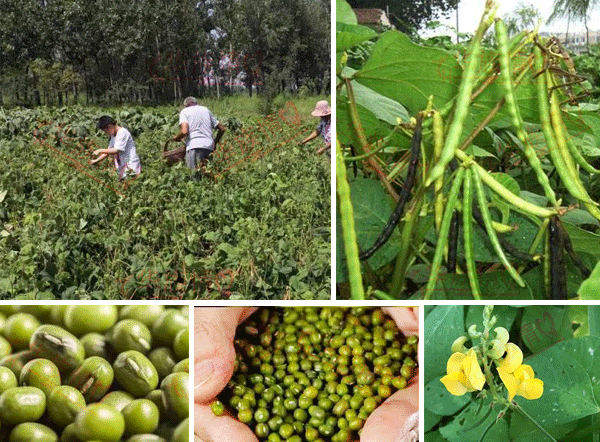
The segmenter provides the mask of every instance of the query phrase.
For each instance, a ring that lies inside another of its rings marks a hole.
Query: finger
[[[406,335],[418,335],[419,330],[418,317],[418,307],[383,307],[384,311],[393,318],[401,332]]]
[[[419,406],[418,391],[418,379],[414,378],[411,383],[407,388],[397,392],[389,398],[372,413],[366,421],[362,430],[360,442],[416,442],[418,439],[418,410]]]
[[[195,405],[194,416],[194,433],[197,438],[204,442],[258,442],[257,438],[252,432],[249,427],[230,416],[226,415],[217,417],[212,412],[209,406],[199,405]]]
[[[194,338],[195,342],[194,367],[194,402],[202,404],[210,402],[221,392],[233,375],[235,360],[235,352],[233,341],[238,324],[247,318],[255,310],[242,307],[231,307],[227,308],[195,308]]]

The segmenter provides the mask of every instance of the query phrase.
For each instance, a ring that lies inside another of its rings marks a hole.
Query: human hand
[[[418,373],[410,380],[406,388],[398,391],[391,396],[372,413],[366,421],[361,434],[360,442],[414,442],[418,440],[418,412],[419,406]],[[418,335],[419,330],[418,315],[418,309],[407,307],[384,307],[383,310],[394,319],[398,328],[405,336]]]
[[[230,307],[216,308],[204,307],[195,309],[194,315],[194,337],[195,341],[194,362],[194,401],[195,405],[194,434],[203,442],[258,442],[251,429],[231,416],[225,415],[218,417],[211,412],[210,405],[217,396],[224,388],[233,375],[235,359],[235,351],[233,342],[237,326],[247,319],[256,309],[247,307]]]
[[[98,149],[94,151],[93,154],[95,156],[97,156],[101,154],[102,153],[102,149]]]

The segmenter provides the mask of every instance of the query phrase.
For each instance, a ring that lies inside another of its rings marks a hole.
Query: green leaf
[[[550,346],[559,341],[572,338],[573,336],[569,314],[569,309],[562,306],[529,306],[524,309],[523,316],[521,320],[521,336],[526,346],[530,349],[532,353],[536,353]]]
[[[600,299],[600,260],[596,265],[591,274],[589,278],[584,281],[581,285],[577,293],[581,298],[583,300],[595,300]]]
[[[429,314],[425,320],[424,328],[425,332],[425,340],[428,344],[428,349],[425,353],[425,363],[424,380],[425,384],[436,378],[440,377],[446,374],[446,364],[448,359],[451,355],[451,346],[455,339],[466,333],[464,327],[464,307],[457,305],[441,305],[435,307]]]
[[[427,432],[439,423],[442,418],[442,416],[437,415],[429,411],[426,406],[423,411],[423,422],[424,431]],[[426,434],[427,442],[429,442],[429,435]]]
[[[386,97],[355,81],[352,81],[352,86],[355,97],[356,103],[372,113],[375,117],[393,126],[397,125],[398,118],[405,122],[409,120],[410,116],[405,108],[401,104],[396,101]],[[347,97],[347,93],[344,87],[340,94],[343,97]]]
[[[348,24],[341,22],[336,22],[336,52],[342,52],[351,48],[363,42],[377,37],[377,33],[371,29],[365,26],[353,24]]]
[[[588,309],[588,305],[571,305],[569,308],[569,314],[570,320],[573,325],[574,329],[573,337],[578,338],[576,337],[584,336],[589,334]]]
[[[3,190],[5,191],[0,191],[0,202],[1,204],[4,200],[8,192],[7,190]]]
[[[600,338],[590,336],[561,342],[543,352],[528,359],[527,364],[531,365],[537,377],[544,382],[544,391],[540,399],[529,401],[520,397],[516,399],[523,409],[528,413],[543,427],[548,426],[565,424],[584,417],[600,412],[600,407],[596,401],[600,387],[597,381],[600,377]]]
[[[437,377],[429,381],[425,387],[425,408],[436,415],[443,416],[450,416],[455,413],[465,406],[470,400],[470,395],[455,396],[450,393],[440,381],[441,377]]]
[[[435,48],[419,46],[411,42],[408,36],[397,31],[388,31],[383,33],[375,44],[370,57],[356,76],[358,81],[383,95],[401,103],[406,106],[411,114],[426,108],[428,97],[432,94],[434,107],[440,108],[456,94],[462,71],[454,56],[449,52]]]
[[[351,197],[354,212],[357,241],[361,250],[365,250],[372,246],[384,229],[392,212],[393,199],[385,191],[379,181],[368,179],[358,179],[350,183]],[[372,268],[376,270],[390,262],[398,252],[400,236],[396,228],[390,238],[368,261]]]
[[[567,223],[562,223],[569,234],[575,251],[579,253],[584,252],[593,256],[597,259],[600,259],[600,235],[597,235]]]
[[[336,0],[336,21],[348,24],[355,25],[357,24],[357,19],[355,14],[352,8],[346,0]]]
[[[568,223],[572,224],[576,226],[585,225],[591,225],[600,226],[600,222],[586,210],[577,209],[567,211],[561,218],[562,223]]]
[[[528,285],[523,288],[517,285],[506,271],[497,271],[480,274],[478,276],[482,299],[490,300],[523,299],[534,299],[532,290]],[[473,299],[470,286],[466,275],[448,274],[438,275],[435,288],[431,297],[432,300],[456,300]],[[421,299],[425,288],[423,287],[410,299]],[[536,294],[540,291],[536,288]]]
[[[439,429],[442,436],[451,442],[480,442],[481,436],[487,427],[493,424],[486,436],[486,441],[508,441],[508,426],[505,419],[501,419],[494,423],[500,410],[500,407],[490,410],[491,397],[488,397],[484,402],[482,407],[479,406],[479,401],[473,401],[458,415],[445,426]],[[486,417],[487,410],[491,411]]]

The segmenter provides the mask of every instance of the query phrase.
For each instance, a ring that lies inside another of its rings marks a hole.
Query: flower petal
[[[539,398],[543,393],[543,381],[539,379],[527,379],[520,384],[517,390],[516,394],[521,396],[529,400],[534,400]]]
[[[509,400],[513,401],[512,400],[517,392],[519,385],[519,381],[513,374],[508,372],[501,368],[498,368],[498,372],[502,381],[506,387],[509,395]]]
[[[514,374],[520,381],[524,381],[528,379],[534,379],[535,375],[533,370],[531,366],[523,364],[523,365],[519,366],[514,372]]]
[[[465,354],[460,353],[456,352],[458,353],[453,353],[447,362],[447,373],[449,374],[462,371],[462,363],[466,356]]]
[[[463,369],[467,379],[468,383],[467,388],[471,387],[472,389],[477,390],[481,390],[485,383],[485,378],[479,365],[475,351],[472,348],[467,354],[466,358],[463,362]]]
[[[508,342],[506,349],[506,357],[502,361],[498,367],[498,369],[502,369],[508,373],[512,373],[522,364],[523,358],[523,354],[521,350],[518,346],[513,343]]]
[[[446,388],[452,395],[459,396],[463,395],[467,392],[466,381],[467,383],[464,373],[460,372],[455,372],[445,376],[440,379]]]

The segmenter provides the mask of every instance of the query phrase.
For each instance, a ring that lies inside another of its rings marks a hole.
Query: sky
[[[556,33],[567,31],[567,24],[566,20],[558,20],[547,26],[545,22],[552,12],[554,1],[550,0],[498,0],[500,6],[498,12],[498,16],[503,17],[507,15],[518,7],[519,3],[528,5],[530,4],[537,8],[540,12],[543,20],[542,25],[540,30]],[[477,26],[485,5],[485,0],[460,0],[458,9],[459,17],[459,31],[464,32],[473,33]],[[600,30],[600,11],[597,7],[588,17],[588,24],[590,31],[596,30]],[[569,27],[569,32],[585,32],[583,21],[576,23],[572,21]],[[456,23],[456,13],[452,12],[448,19],[441,19],[440,22],[449,26],[455,29]]]

